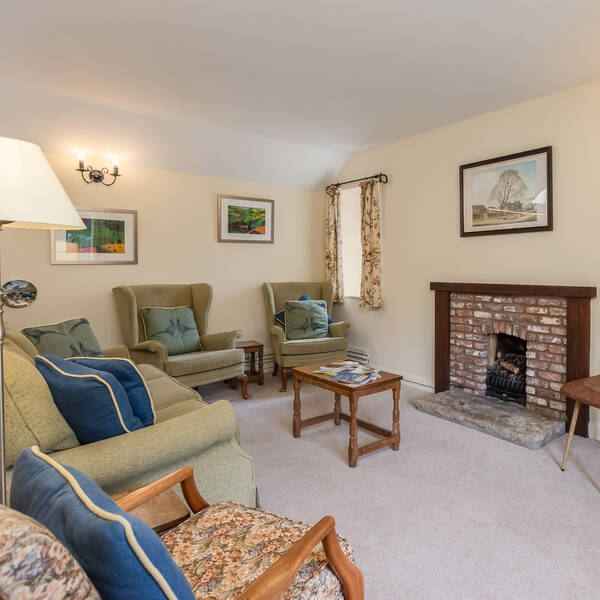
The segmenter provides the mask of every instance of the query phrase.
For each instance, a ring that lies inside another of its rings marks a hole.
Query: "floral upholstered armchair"
[[[118,506],[129,512],[179,483],[184,497],[194,514],[186,521],[162,534],[162,542],[189,583],[191,594],[198,600],[343,600],[364,600],[362,573],[355,565],[353,551],[348,542],[337,536],[333,517],[325,517],[312,527],[306,524],[232,502],[224,502],[211,506],[206,503],[195,486],[192,468],[185,467],[172,474],[118,499]],[[66,547],[43,525],[22,513],[0,505],[0,598],[51,598],[55,600],[100,600],[100,596],[90,578]],[[117,591],[118,600],[138,599],[134,584],[133,593]],[[151,597],[144,595],[144,600],[179,597],[161,593]]]

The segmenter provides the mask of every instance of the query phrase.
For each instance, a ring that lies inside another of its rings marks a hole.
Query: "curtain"
[[[332,185],[327,188],[327,206],[325,224],[325,268],[326,278],[333,283],[334,291],[333,302],[341,304],[344,300],[344,295],[342,265],[342,245],[341,230],[340,207],[340,190],[338,186]]]
[[[361,282],[359,306],[369,308],[379,308],[383,305],[382,288],[381,242],[381,211],[379,193],[379,184],[375,178],[361,182],[361,227],[362,259]]]

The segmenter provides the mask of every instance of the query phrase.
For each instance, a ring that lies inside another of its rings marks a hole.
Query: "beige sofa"
[[[231,404],[223,399],[207,405],[196,392],[151,365],[138,365],[151,394],[157,417],[156,424],[132,432],[89,444],[79,445],[73,433],[54,405],[49,388],[34,365],[35,347],[22,334],[10,332],[5,343],[5,379],[6,401],[14,404],[12,421],[8,418],[6,431],[8,462],[7,479],[10,483],[12,462],[22,448],[36,444],[62,463],[79,469],[96,481],[108,494],[115,494],[143,486],[186,465],[193,467],[201,492],[211,503],[227,499],[250,505],[256,504],[256,489],[252,459],[239,444],[239,430]]]

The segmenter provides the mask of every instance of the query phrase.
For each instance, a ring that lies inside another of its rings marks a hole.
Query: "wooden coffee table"
[[[302,428],[332,419],[336,425],[340,425],[342,419],[349,422],[349,436],[348,463],[350,467],[357,467],[358,457],[385,447],[390,446],[395,451],[399,450],[400,439],[399,414],[399,404],[402,376],[382,371],[379,379],[363,385],[351,385],[331,380],[331,376],[311,372],[322,365],[310,365],[293,368],[294,388],[294,399],[293,434],[296,438],[300,437]],[[380,392],[392,389],[393,397],[392,430],[388,430],[357,418],[358,404],[361,397]],[[302,382],[306,382],[321,388],[334,392],[334,411],[329,413],[303,420],[301,416],[301,404],[300,391]],[[357,437],[358,427],[379,435],[383,439],[359,447]],[[341,412],[341,396],[347,397],[349,401],[350,415]]]

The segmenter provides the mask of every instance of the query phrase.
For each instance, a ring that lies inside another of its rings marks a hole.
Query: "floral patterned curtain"
[[[381,242],[381,212],[378,181],[374,178],[361,182],[361,224],[362,262],[361,283],[359,307],[378,308],[383,305],[382,288]]]
[[[341,230],[340,207],[340,191],[339,186],[332,185],[327,188],[327,206],[325,224],[325,271],[327,279],[333,281],[334,291],[333,301],[341,304],[344,300],[344,295],[342,265],[342,247]]]

